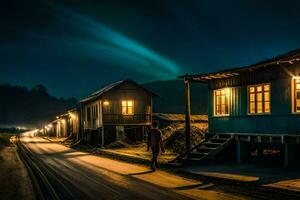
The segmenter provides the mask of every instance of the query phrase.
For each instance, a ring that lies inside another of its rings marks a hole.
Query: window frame
[[[296,84],[298,84],[296,81],[299,81],[299,84],[300,84],[300,77],[298,78],[293,78],[292,81],[291,86],[292,84],[291,91],[292,89],[291,95],[292,111],[293,114],[300,114],[300,109],[298,112],[297,110],[296,95],[298,90],[300,93],[300,89],[298,89],[296,88]]]
[[[221,117],[230,116],[231,98],[231,88],[225,87],[226,88],[222,88],[213,90],[213,116],[216,117]],[[222,114],[222,91],[225,90],[225,96],[226,95],[228,95],[228,113],[224,114]],[[216,94],[219,90],[221,94],[221,114],[217,114],[217,97],[216,99],[217,95]],[[227,90],[228,92],[228,94],[226,94]]]
[[[247,88],[247,114],[250,115],[268,115],[272,114],[272,108],[271,104],[272,100],[271,96],[272,92],[272,87],[270,82],[265,82],[267,83],[261,83],[252,85],[248,85]],[[262,95],[262,99],[261,104],[262,102],[262,111],[260,114],[257,110],[258,105],[257,102],[257,93],[261,93]],[[250,94],[254,94],[255,96],[254,104],[255,108],[255,112],[253,113],[250,112]],[[265,103],[268,102],[269,102],[269,112],[265,112]],[[265,93],[268,92],[269,92],[269,100],[267,101],[265,101]],[[257,87],[258,87],[260,86],[262,87],[262,91],[261,92],[257,92]],[[267,86],[265,85],[269,85],[269,91],[265,91],[264,86]],[[254,93],[249,91],[251,87],[254,87],[255,89]]]
[[[121,100],[121,114],[124,116],[130,116],[134,115],[134,100]],[[126,107],[126,113],[123,113],[123,108]],[[130,110],[127,108],[131,107],[132,113],[127,112]],[[128,102],[132,102],[132,105],[130,106],[129,107]],[[123,107],[123,102],[126,102],[126,105],[124,106]]]

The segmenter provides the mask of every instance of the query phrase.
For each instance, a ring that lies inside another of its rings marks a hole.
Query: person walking
[[[163,153],[165,152],[162,140],[162,134],[158,127],[159,125],[158,120],[157,122],[156,120],[152,122],[152,127],[149,131],[148,133],[147,148],[148,152],[151,147],[152,154],[151,165],[150,164],[151,169],[155,171],[155,170],[158,166],[157,158],[160,152],[160,149]]]

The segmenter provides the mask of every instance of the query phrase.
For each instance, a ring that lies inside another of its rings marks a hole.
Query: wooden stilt
[[[241,141],[240,138],[237,138],[236,145],[236,154],[237,164],[241,164],[242,163],[246,160],[247,154],[247,145],[246,143]]]
[[[143,143],[145,140],[145,128],[146,127],[142,126],[142,138],[141,139]]]
[[[97,137],[97,145],[101,144],[100,143],[100,139],[101,129],[99,127]]]
[[[289,167],[289,163],[290,165],[289,160],[289,147],[287,143],[285,144],[284,155],[285,153],[284,160],[284,166],[285,168]]]
[[[285,154],[284,159],[284,167],[287,168],[293,167],[294,161],[293,163],[294,159],[294,145],[292,144],[290,144],[286,142],[285,144],[285,148],[284,153]]]
[[[104,148],[104,133],[105,135],[104,130],[104,125],[102,128],[101,141],[101,147]]]
[[[190,128],[191,130],[190,123],[190,117],[191,113],[190,106],[190,81],[187,79],[184,80],[185,84],[185,88],[186,104],[186,110],[185,121],[186,121],[185,125],[186,143],[187,157],[187,161],[191,160],[190,159],[190,154],[188,150],[190,149]]]

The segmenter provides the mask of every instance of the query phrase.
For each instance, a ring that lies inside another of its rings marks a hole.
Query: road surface
[[[15,145],[9,144],[2,146],[0,141],[0,200],[13,199],[19,199],[34,200],[34,196],[31,181],[28,175],[26,168],[20,159],[17,152]]]
[[[152,172],[144,166],[118,161],[98,156],[83,152],[77,151],[56,143],[52,143],[47,140],[40,137],[33,137],[28,134],[23,134],[20,138],[21,143],[38,159],[36,162],[42,169],[47,178],[60,199],[141,199],[145,200],[150,199],[156,200],[179,199],[248,199],[237,195],[232,195],[209,189],[213,185],[183,178],[163,171]]]

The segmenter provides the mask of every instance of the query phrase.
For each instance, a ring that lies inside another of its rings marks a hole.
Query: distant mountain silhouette
[[[76,106],[77,100],[73,98],[69,99],[58,99],[54,97],[49,95],[46,88],[42,85],[37,85],[29,89],[25,87],[6,85],[0,85],[0,125],[20,125],[35,126],[39,126],[51,120],[55,119],[55,115],[61,114],[67,110]]]
[[[160,96],[154,99],[153,101],[154,107],[154,112],[173,113],[185,113],[185,88],[183,80],[171,80],[167,81],[159,81],[147,83],[144,83],[143,86],[148,89]],[[207,114],[208,102],[208,89],[206,84],[196,83],[191,83],[191,110],[193,114]]]
[[[6,85],[0,85],[0,127],[4,125],[15,125],[36,126],[40,126],[54,119],[56,115],[61,114],[77,105],[78,101],[74,98],[66,99],[59,99],[48,94],[47,89],[42,85],[36,85],[30,89],[25,87]],[[168,81],[160,81],[145,83],[141,85],[159,95],[159,97],[153,99],[154,108],[153,112],[170,113],[185,113],[185,93],[184,82],[181,80],[172,80]],[[208,94],[207,85],[195,83],[196,84],[191,84],[191,110],[193,114],[207,114],[207,104]]]

